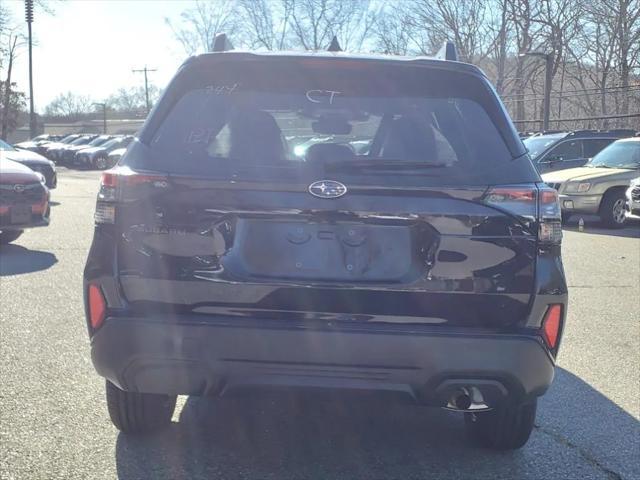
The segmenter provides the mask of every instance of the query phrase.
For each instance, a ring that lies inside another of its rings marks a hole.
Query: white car
[[[126,152],[127,148],[122,148],[111,151],[108,156],[107,164],[106,168],[110,168],[116,165],[122,156]]]
[[[626,213],[627,218],[631,216],[640,216],[640,176],[631,181],[630,185],[626,192],[627,201],[626,204]]]

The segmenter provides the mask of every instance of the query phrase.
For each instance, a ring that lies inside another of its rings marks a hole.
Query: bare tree
[[[455,42],[461,59],[471,62],[480,61],[486,56],[487,48],[487,2],[480,0],[465,0],[461,1],[449,0],[416,0],[413,6],[414,13],[412,18],[414,29],[425,29],[429,49],[426,53],[430,53],[437,50],[442,44],[444,40],[451,40]]]
[[[265,0],[239,0],[240,11],[243,13],[243,22],[242,35],[246,42],[253,48],[263,48],[267,50],[280,50],[285,49],[288,45],[287,41],[288,27],[292,4],[288,1],[284,0],[277,3],[273,1]]]
[[[376,17],[371,30],[371,34],[375,49],[388,54],[401,55],[406,55],[410,52],[412,43],[415,35],[413,25],[411,21],[411,8],[406,8],[410,5],[409,1],[397,4],[386,4],[381,11],[376,12]]]
[[[617,17],[616,32],[617,48],[616,50],[618,67],[622,88],[626,90],[629,86],[630,73],[632,69],[638,67],[640,60],[640,2],[637,0],[619,0],[611,6]],[[625,114],[629,112],[629,95],[623,94],[622,113]]]
[[[525,99],[524,94],[526,86],[525,67],[525,58],[523,54],[531,50],[533,45],[533,39],[538,35],[534,23],[539,14],[538,0],[507,0],[507,9],[509,20],[514,31],[516,60],[515,79],[516,107],[515,112],[516,120],[521,121],[525,119]]]
[[[2,95],[0,99],[0,122],[1,126],[0,131],[0,137],[7,138],[10,131],[15,128],[11,120],[16,118],[18,112],[14,110],[21,104],[17,100],[19,93],[15,91],[15,84],[12,80],[13,68],[14,63],[19,54],[21,49],[26,43],[25,38],[21,31],[20,27],[12,24],[12,20],[8,11],[2,6],[0,6],[0,69],[4,70],[6,64],[6,75],[3,82]]]
[[[93,112],[92,99],[88,96],[78,95],[71,92],[67,92],[59,95],[52,100],[45,108],[45,115],[63,117],[72,120],[82,116],[83,115]]]
[[[115,111],[126,113],[130,113],[144,111],[146,107],[146,94],[145,89],[142,85],[138,87],[126,88],[120,88],[113,94],[108,97],[107,102],[109,108]],[[150,101],[153,105],[160,95],[160,89],[151,83],[148,88]]]
[[[327,48],[334,34],[338,36],[343,48],[356,51],[361,48],[373,24],[373,18],[370,14],[369,8],[370,4],[369,0],[282,0],[290,12],[289,23],[294,44],[299,46],[306,50],[319,50]]]
[[[510,25],[507,6],[507,0],[495,0],[494,6],[498,14],[491,16],[488,30],[492,32],[493,41],[488,49],[488,56],[493,62],[495,66],[495,83],[498,94],[502,95],[505,89],[505,83],[508,55],[508,43],[510,39],[509,32],[509,25]]]
[[[197,0],[195,6],[186,10],[181,14],[179,22],[172,22],[170,18],[165,18],[165,22],[169,26],[187,54],[192,55],[198,52],[208,52],[212,50],[214,40],[216,35],[223,32],[232,35],[239,31],[239,11],[237,2],[233,0],[211,0],[207,1]]]

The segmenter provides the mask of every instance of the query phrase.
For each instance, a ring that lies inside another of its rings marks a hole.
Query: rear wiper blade
[[[382,159],[359,159],[355,160],[335,162],[330,162],[326,163],[326,167],[337,169],[355,169],[359,168],[372,169],[379,169],[383,170],[388,169],[419,169],[442,168],[448,167],[451,165],[444,163],[432,163],[421,161],[409,161]]]

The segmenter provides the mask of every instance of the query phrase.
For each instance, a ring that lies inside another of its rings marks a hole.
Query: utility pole
[[[547,53],[531,51],[519,55],[522,56],[533,56],[545,59],[545,80],[544,89],[543,112],[543,131],[549,130],[550,108],[550,102],[552,85],[553,69],[553,53]]]
[[[145,88],[146,110],[147,115],[148,115],[150,110],[150,106],[148,86],[148,72],[154,72],[158,70],[154,69],[150,69],[145,65],[146,66],[142,69],[135,69],[131,71],[135,73],[139,73],[143,72],[144,74]]]
[[[29,62],[29,86],[30,108],[29,127],[30,125],[30,137],[33,138],[36,136],[36,130],[37,128],[34,107],[33,82],[32,55],[32,23],[34,19],[34,7],[33,0],[25,0],[25,16],[28,27],[28,44],[29,50],[28,54]]]
[[[97,102],[92,104],[98,106],[102,107],[103,119],[103,133],[107,135],[107,107],[106,103],[100,102],[102,103]]]

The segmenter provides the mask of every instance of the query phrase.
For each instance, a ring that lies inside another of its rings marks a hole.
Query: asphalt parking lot
[[[84,322],[81,284],[82,272],[92,233],[92,216],[99,173],[60,170],[59,187],[53,191],[52,224],[48,228],[29,231],[14,244],[0,248],[0,479],[205,479],[310,479],[413,479],[456,478],[491,479],[640,479],[640,222],[619,231],[603,230],[590,218],[583,233],[576,230],[576,217],[566,231],[563,250],[570,291],[569,315],[555,383],[539,405],[537,425],[528,446],[517,452],[499,453],[473,448],[465,438],[462,417],[445,411],[387,401],[385,397],[361,394],[305,396],[288,393],[267,393],[219,399],[181,398],[171,427],[163,433],[135,439],[118,433],[107,418],[103,382],[92,370]]]

